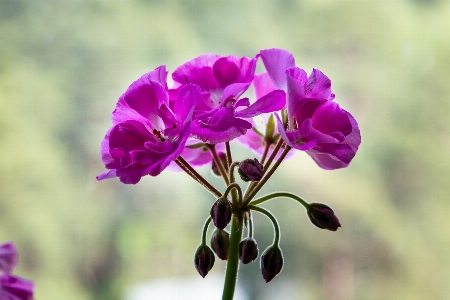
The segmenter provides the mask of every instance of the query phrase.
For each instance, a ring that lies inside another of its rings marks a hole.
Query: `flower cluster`
[[[10,243],[0,244],[0,300],[33,300],[33,284],[31,281],[18,277],[12,275],[11,273],[16,266],[18,254],[14,244]]]
[[[267,216],[274,225],[274,242],[261,254],[260,261],[262,275],[266,282],[270,281],[282,270],[284,259],[279,243],[280,238],[278,222],[270,212],[259,206],[262,202],[281,197],[290,198],[303,205],[312,224],[320,228],[335,231],[341,226],[331,207],[320,203],[308,203],[296,195],[285,192],[277,192],[253,199],[283,161],[293,155],[293,149],[306,152],[320,168],[331,170],[347,167],[357,152],[361,139],[358,124],[352,115],[340,107],[331,88],[331,80],[319,70],[313,69],[309,75],[296,65],[293,55],[284,49],[261,50],[254,58],[205,54],[193,59],[180,66],[171,74],[173,85],[169,88],[167,84],[168,73],[163,65],[143,75],[131,85],[119,99],[112,114],[112,128],[108,130],[101,144],[101,157],[108,171],[98,175],[97,180],[116,177],[126,184],[136,184],[145,175],[158,176],[165,168],[183,170],[216,197],[202,232],[202,242],[195,253],[194,262],[196,268],[202,277],[206,276],[214,264],[215,257],[228,261],[224,292],[224,299],[231,299],[234,289],[239,258],[243,265],[252,262],[258,257],[259,249],[253,234],[252,212],[256,211]],[[214,174],[223,177],[226,188],[222,193],[197,172],[195,168],[209,163]],[[233,161],[230,144],[233,140],[250,149],[260,157]],[[206,233],[211,222],[217,227],[211,237],[210,248],[206,243]],[[249,182],[245,193],[235,178],[235,167],[243,182]],[[265,73],[255,74],[258,60],[264,65]],[[245,96],[250,87],[254,93],[254,101]],[[243,239],[243,228],[247,228],[248,236]],[[225,230],[231,222],[231,231]]]

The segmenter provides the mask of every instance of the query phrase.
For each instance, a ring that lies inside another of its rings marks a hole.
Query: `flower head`
[[[120,97],[112,116],[113,127],[108,131],[101,145],[101,156],[106,168],[112,170],[101,174],[96,178],[100,180],[118,176],[123,183],[134,184],[140,181],[141,177],[148,175],[154,176],[158,175],[174,160],[180,155],[191,132],[191,121],[194,107],[198,99],[200,91],[200,87],[190,84],[186,85],[181,88],[172,109],[169,105],[169,98],[164,77],[160,75],[165,73],[165,67],[163,66],[151,72],[146,74],[130,85],[126,92]]]
[[[222,260],[227,260],[228,256],[229,240],[229,233],[226,231],[218,229],[215,229],[211,237],[211,247],[217,256],[218,257]]]
[[[229,141],[246,133],[248,129],[252,128],[252,124],[242,118],[251,118],[257,115],[281,109],[285,104],[285,93],[281,91],[275,91],[259,99],[250,106],[249,98],[239,98],[249,87],[253,79],[257,58],[252,58],[231,56],[223,57],[211,54],[205,54],[194,59],[177,68],[172,75],[177,87],[192,83],[199,85],[202,90],[202,94],[194,112],[192,131],[193,136],[210,144],[215,144]]]
[[[246,159],[239,164],[238,172],[242,180],[246,182],[251,181],[255,182],[256,181],[260,181],[263,176],[263,165],[258,161],[259,160],[255,158],[253,159]]]

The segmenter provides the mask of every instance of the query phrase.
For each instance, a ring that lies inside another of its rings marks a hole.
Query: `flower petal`
[[[332,96],[331,87],[331,80],[319,70],[315,69],[314,68],[308,79],[307,83],[305,87],[306,93],[308,96],[308,98],[323,99],[328,99]],[[334,93],[333,96],[334,99]]]
[[[191,84],[187,84],[182,87],[176,100],[174,108],[174,112],[183,124],[187,122],[191,121],[193,112],[200,95],[200,87],[196,85]]]
[[[14,245],[15,244],[8,242],[10,243],[5,243],[0,245],[0,271],[2,271],[6,273],[10,273],[15,267],[17,262],[17,251]]]
[[[253,117],[259,115],[263,113],[267,113],[280,110],[285,106],[286,102],[286,93],[281,90],[275,90],[259,99],[254,103],[247,108],[235,113],[235,117],[242,117],[246,118]]]
[[[260,50],[261,58],[265,67],[276,88],[286,91],[287,90],[286,83],[286,71],[290,68],[295,67],[295,60],[292,54],[286,50],[274,48],[272,49]]]
[[[219,83],[222,86],[226,86],[236,82],[237,79],[239,75],[240,71],[237,65],[227,57],[221,57],[214,63],[213,68],[213,72],[216,79]]]
[[[272,80],[267,72],[265,72],[261,74],[257,74],[254,76],[253,85],[256,100],[262,97],[275,90],[276,90],[276,88]]]

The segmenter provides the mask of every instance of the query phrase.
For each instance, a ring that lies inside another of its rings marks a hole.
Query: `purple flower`
[[[1,245],[0,246],[0,271],[2,271],[9,274],[15,267],[17,263],[17,251],[14,245],[15,244],[8,242],[10,243],[5,243]]]
[[[13,243],[5,243],[0,245],[0,300],[33,300],[33,282],[22,278],[11,275],[12,270],[15,268],[17,261],[17,251]]]
[[[101,144],[101,156],[106,168],[112,170],[101,174],[96,178],[100,180],[118,176],[121,182],[128,184],[135,184],[145,175],[157,176],[174,160],[180,155],[191,132],[191,121],[194,107],[198,99],[200,91],[199,87],[188,83],[179,90],[175,104],[170,106],[165,80],[166,76],[165,66],[161,66],[153,71],[142,76],[137,81],[133,82],[127,90],[119,99],[112,116],[113,127],[109,130]]]
[[[283,267],[284,263],[283,255],[281,250],[278,246],[272,245],[267,248],[263,253],[260,259],[260,266],[263,277],[266,283],[270,282],[274,277],[280,273]]]
[[[285,104],[285,93],[281,91],[274,91],[259,99],[251,105],[248,98],[238,99],[247,90],[253,79],[257,58],[252,58],[231,56],[223,57],[211,54],[205,54],[194,59],[177,68],[172,75],[177,87],[193,82],[201,87],[202,93],[194,112],[192,128],[192,135],[205,142],[215,144],[229,141],[246,133],[248,129],[252,128],[252,124],[241,118],[251,118],[258,115],[281,109]]]
[[[361,140],[358,124],[351,114],[341,108],[333,100],[335,96],[332,92],[330,79],[317,69],[313,69],[309,77],[303,69],[295,67],[295,61],[291,53],[281,49],[262,50],[260,54],[267,71],[276,87],[287,91],[287,106],[288,126],[286,131],[285,126],[278,116],[278,131],[285,142],[290,146],[299,150],[306,151],[320,167],[328,170],[346,167],[350,163],[359,147]]]
[[[33,300],[33,282],[22,278],[9,275],[0,275],[0,300]]]

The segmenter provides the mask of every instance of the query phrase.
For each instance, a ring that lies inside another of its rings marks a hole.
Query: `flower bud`
[[[241,241],[239,245],[239,255],[240,259],[243,264],[247,264],[254,261],[257,257],[259,252],[257,243],[256,242],[253,238],[249,237]]]
[[[307,208],[307,213],[309,217],[311,222],[316,226],[323,229],[327,229],[332,231],[336,231],[341,225],[338,219],[335,215],[332,209],[328,206],[324,204],[318,203],[311,203],[308,209]]]
[[[227,260],[228,256],[229,240],[229,233],[223,230],[220,230],[216,229],[213,233],[211,237],[211,247],[219,259],[223,260]]]
[[[227,226],[231,219],[232,214],[232,210],[230,202],[227,199],[223,198],[219,198],[214,204],[211,209],[210,213],[213,221],[215,225],[218,229],[222,230]]]
[[[263,176],[263,166],[256,158],[254,159],[247,159],[243,161],[239,164],[238,172],[242,180],[246,182],[251,181],[259,181]]]
[[[260,263],[261,261],[261,269],[262,275],[266,283],[270,282],[276,275],[280,273],[283,267],[283,255],[281,249],[277,246],[272,245],[267,248],[261,256]]]
[[[217,176],[221,177],[221,175],[218,167],[213,158],[211,168],[212,173],[216,175]],[[227,158],[225,153],[221,152],[218,153],[219,158],[224,166],[225,165],[227,164]]]
[[[215,258],[214,254],[210,248],[206,245],[200,245],[197,249],[195,253],[194,260],[195,267],[200,275],[204,278],[212,268],[214,264],[215,260]]]

